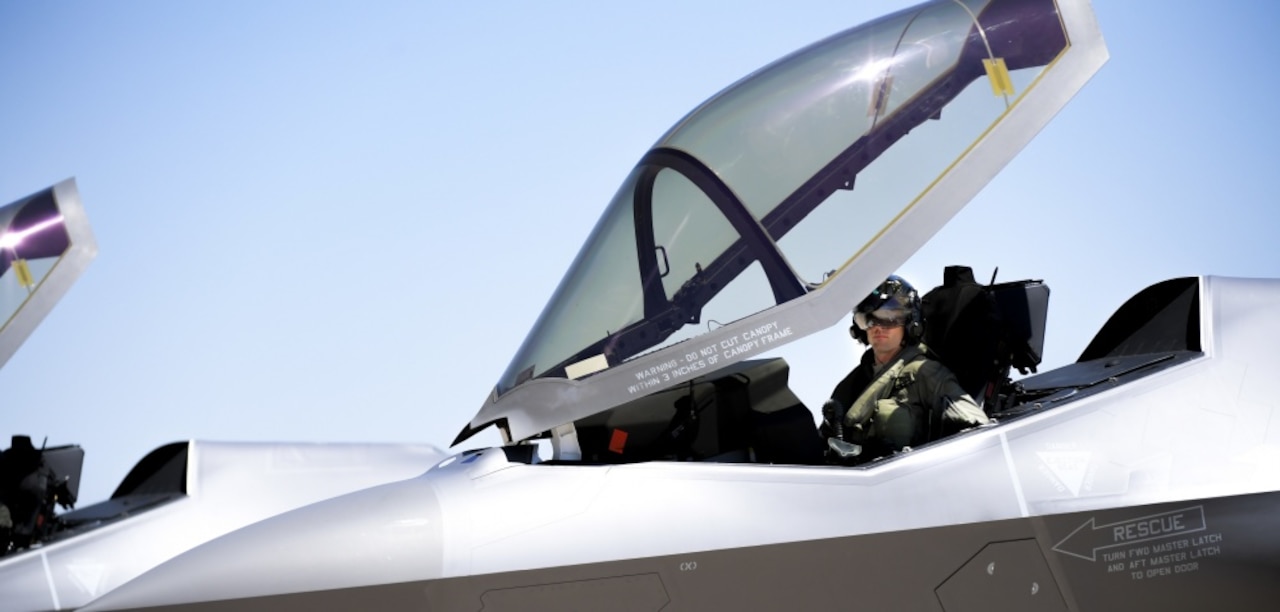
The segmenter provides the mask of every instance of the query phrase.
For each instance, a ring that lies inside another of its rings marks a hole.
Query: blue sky
[[[18,432],[87,450],[80,498],[87,503],[105,499],[135,462],[154,447],[180,439],[429,442],[444,448],[481,405],[619,183],[647,148],[687,111],[748,72],[817,39],[913,2],[792,1],[607,3],[241,2],[0,3],[0,202],[8,202],[74,175],[101,252],[78,283],[0,373],[0,437]],[[1266,1],[1224,3],[1206,11],[1156,0],[1102,0],[1094,6],[1112,58],[1050,125],[901,272],[921,289],[933,286],[947,263],[970,263],[981,277],[1044,279],[1052,289],[1045,365],[1072,362],[1110,312],[1137,290],[1168,277],[1199,274],[1280,277],[1275,68],[1280,8]],[[796,343],[809,357],[793,367],[793,384],[806,402],[820,402],[857,355],[843,329]],[[498,443],[488,432],[466,446]]]

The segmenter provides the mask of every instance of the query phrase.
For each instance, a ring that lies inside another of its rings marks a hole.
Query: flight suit
[[[879,367],[875,366],[873,352],[867,349],[859,366],[835,388],[832,397],[848,408],[844,416],[845,435],[849,441],[863,445],[865,457],[870,458],[894,452],[908,446],[917,446],[963,429],[987,423],[988,419],[984,412],[960,386],[954,375],[942,363],[928,357],[923,346],[905,346],[895,359]]]

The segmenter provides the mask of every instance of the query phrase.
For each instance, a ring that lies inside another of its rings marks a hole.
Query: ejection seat
[[[989,416],[996,413],[1012,399],[1014,387],[1009,374],[1013,367],[1022,374],[1034,373],[1041,361],[1050,288],[1038,279],[981,285],[975,281],[971,268],[964,266],[948,266],[944,271],[944,283],[922,296],[922,307],[925,324],[924,342],[930,352],[954,373],[961,385]]]

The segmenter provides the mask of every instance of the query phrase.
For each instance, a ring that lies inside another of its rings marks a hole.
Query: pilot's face
[[[872,349],[878,354],[892,352],[901,347],[904,335],[904,327],[900,324],[893,325],[871,325],[867,331],[868,338]]]
[[[866,325],[866,334],[877,363],[885,363],[895,357],[902,346],[905,331],[904,326],[907,320],[907,313],[888,311],[878,311],[865,315],[862,320]]]

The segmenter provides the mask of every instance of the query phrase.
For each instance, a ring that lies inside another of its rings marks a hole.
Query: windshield
[[[1067,45],[1052,1],[945,0],[914,7],[831,37],[773,63],[721,92],[685,117],[655,144],[626,179],[498,384],[497,396],[534,377],[583,377],[800,296],[825,281],[882,232],[1006,111],[1013,101]]]

